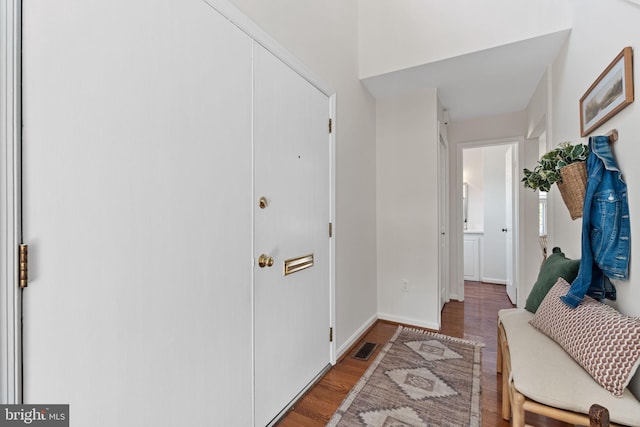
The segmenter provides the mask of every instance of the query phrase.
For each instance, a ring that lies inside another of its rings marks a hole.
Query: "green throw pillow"
[[[576,277],[579,270],[580,260],[573,260],[566,258],[559,247],[555,247],[552,254],[548,257],[542,265],[536,282],[533,287],[526,301],[525,309],[533,313],[536,312],[540,304],[548,292],[560,277],[564,278],[570,284]]]

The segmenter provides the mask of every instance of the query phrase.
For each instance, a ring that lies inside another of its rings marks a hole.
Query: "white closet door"
[[[255,259],[255,384],[256,426],[265,426],[330,363],[329,325],[330,321],[329,233],[328,228],[330,209],[329,176],[330,152],[328,125],[330,101],[327,97],[262,47],[256,45],[254,53],[255,68],[254,145]],[[289,260],[313,255],[313,265],[285,276],[285,263]],[[260,266],[257,259],[262,253],[273,260],[273,265]],[[260,197],[266,198],[267,206],[261,209],[258,205]]]
[[[252,82],[251,39],[201,1],[85,0],[34,0],[23,3],[24,33],[24,241],[29,244],[32,266],[30,287],[24,291],[24,399],[30,403],[69,403],[72,426],[244,426],[252,424],[252,337],[251,88]]]

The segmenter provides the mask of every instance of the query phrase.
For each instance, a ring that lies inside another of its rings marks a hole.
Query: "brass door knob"
[[[264,268],[265,266],[269,267],[273,266],[274,262],[273,258],[265,254],[261,254],[258,260],[258,263],[261,268]]]

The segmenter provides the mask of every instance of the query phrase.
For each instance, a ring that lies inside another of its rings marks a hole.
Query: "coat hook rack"
[[[614,129],[612,130],[605,135],[609,137],[609,142],[612,143],[616,142],[618,139],[618,130],[616,129]]]

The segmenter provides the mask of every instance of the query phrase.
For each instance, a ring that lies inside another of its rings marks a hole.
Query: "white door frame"
[[[0,178],[0,215],[2,219],[0,227],[0,269],[2,277],[0,284],[0,308],[3,314],[0,330],[0,402],[8,404],[22,403],[21,348],[21,292],[18,286],[17,249],[21,241],[20,181],[21,117],[21,0],[0,0],[0,27],[4,29],[0,35],[0,104],[0,165],[2,171]]]
[[[455,216],[450,222],[461,226],[450,227],[451,239],[456,242],[456,258],[458,262],[452,264],[452,276],[457,278],[456,283],[452,283],[452,295],[457,294],[459,302],[464,300],[464,267],[463,262],[464,258],[463,245],[464,236],[463,229],[462,187],[463,183],[463,149],[487,146],[512,144],[514,148],[513,156],[515,161],[515,170],[523,170],[524,137],[506,138],[461,142],[457,144],[455,169],[455,178],[456,186],[454,191],[456,207],[453,211]],[[520,195],[522,187],[518,185],[519,180],[514,179],[513,184],[515,188],[513,202],[514,206],[513,229],[514,246],[516,249],[513,262],[514,266],[513,275],[514,285],[516,289],[518,300],[517,307],[524,306],[524,301],[521,300],[523,292],[519,290],[524,280],[524,269],[521,264],[522,247],[523,243],[519,236],[523,235],[523,223],[520,219],[522,208],[523,199]]]
[[[438,120],[438,161],[439,213],[438,211],[439,233],[438,296],[440,306],[438,312],[438,324],[441,325],[441,312],[445,303],[449,302],[450,298],[450,260],[449,256],[450,248],[450,221],[448,212],[450,212],[449,160],[449,143],[446,134],[442,132],[442,123]]]
[[[330,360],[332,364],[336,363],[336,338],[337,333],[335,311],[335,242],[338,229],[336,222],[336,211],[335,207],[336,193],[336,145],[337,121],[336,117],[337,95],[335,90],[317,77],[312,71],[249,18],[245,15],[235,6],[227,0],[202,0],[224,16],[235,25],[283,62],[329,98],[330,108],[330,117],[332,121],[332,131],[329,135],[330,153],[330,212],[333,236],[330,240],[330,320],[334,339],[330,344]]]
[[[518,172],[515,167],[517,151],[513,144],[507,149],[504,160],[505,164],[505,194],[506,203],[505,216],[506,219],[505,226],[502,231],[505,232],[506,242],[506,273],[505,282],[507,294],[509,298],[513,303],[517,303],[517,287],[514,286],[514,261],[513,256],[517,242],[514,238],[514,220],[516,211],[514,198],[515,194],[516,186],[513,179],[518,176]]]

